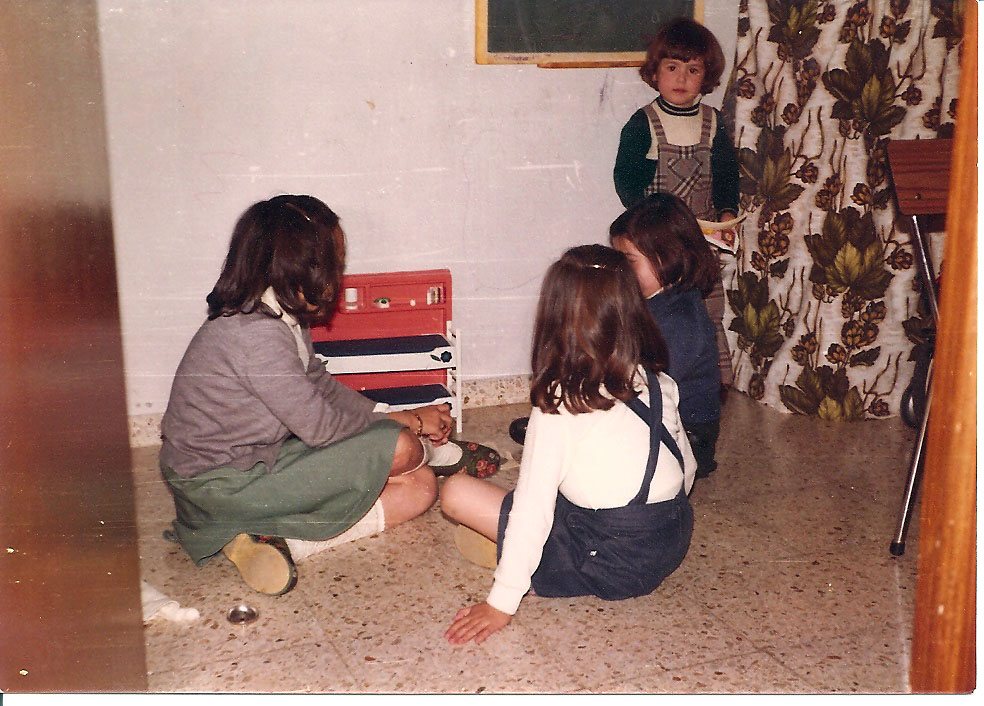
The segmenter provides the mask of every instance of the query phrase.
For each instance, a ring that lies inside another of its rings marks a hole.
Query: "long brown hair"
[[[713,288],[720,276],[720,266],[694,215],[680,198],[672,194],[657,192],[629,208],[612,223],[609,230],[611,242],[620,237],[632,243],[640,253],[649,260],[662,286],[683,292],[696,287],[706,296]]]
[[[603,245],[583,245],[570,249],[548,269],[541,287],[533,336],[531,403],[546,413],[556,413],[561,405],[574,414],[612,408],[612,398],[626,401],[637,395],[633,382],[639,364],[654,372],[665,370],[668,360],[666,345],[642,298],[634,275],[624,254]]]
[[[260,298],[267,287],[271,287],[285,312],[306,323],[313,317],[331,312],[340,289],[345,257],[344,238],[338,216],[327,206],[315,197],[303,195],[282,195],[255,204],[244,212],[235,226],[222,271],[212,291],[207,297],[209,319],[251,312],[260,307]]]

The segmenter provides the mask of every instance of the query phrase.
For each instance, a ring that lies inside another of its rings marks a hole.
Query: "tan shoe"
[[[455,545],[464,558],[473,563],[486,568],[495,569],[497,565],[497,544],[483,535],[460,523],[456,528],[454,536]]]
[[[287,544],[282,538],[278,537],[242,533],[226,544],[222,551],[227,558],[237,567],[245,583],[254,590],[265,594],[277,596],[285,594],[295,587],[297,580],[297,572]]]

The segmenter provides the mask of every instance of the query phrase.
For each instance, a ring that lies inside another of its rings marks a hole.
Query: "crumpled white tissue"
[[[158,616],[179,623],[189,623],[199,619],[200,615],[198,610],[194,608],[181,608],[177,601],[169,598],[145,581],[141,581],[141,593],[143,620],[145,624]]]

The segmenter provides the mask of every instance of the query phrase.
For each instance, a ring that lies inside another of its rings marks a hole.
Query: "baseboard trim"
[[[530,375],[517,376],[466,381],[463,382],[463,407],[467,409],[528,402]],[[159,445],[162,414],[148,414],[146,415],[132,415],[128,418],[129,442],[132,449]]]
[[[131,448],[140,448],[161,445],[160,429],[162,414],[146,414],[144,415],[129,415],[128,420],[129,443]]]
[[[522,375],[500,378],[495,378],[466,381],[463,382],[463,405],[465,409],[529,402],[531,375]]]

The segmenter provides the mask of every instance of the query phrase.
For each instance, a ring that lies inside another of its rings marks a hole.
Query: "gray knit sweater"
[[[292,433],[310,447],[322,447],[355,434],[387,416],[372,411],[376,403],[333,379],[313,352],[309,331],[303,329],[303,339],[309,355],[306,368],[298,354],[298,346],[288,324],[259,311],[207,320],[194,336],[176,372],[167,408],[162,421],[161,463],[173,469],[181,477],[191,477],[214,468],[230,466],[244,471],[261,461],[271,470],[283,441]]]

